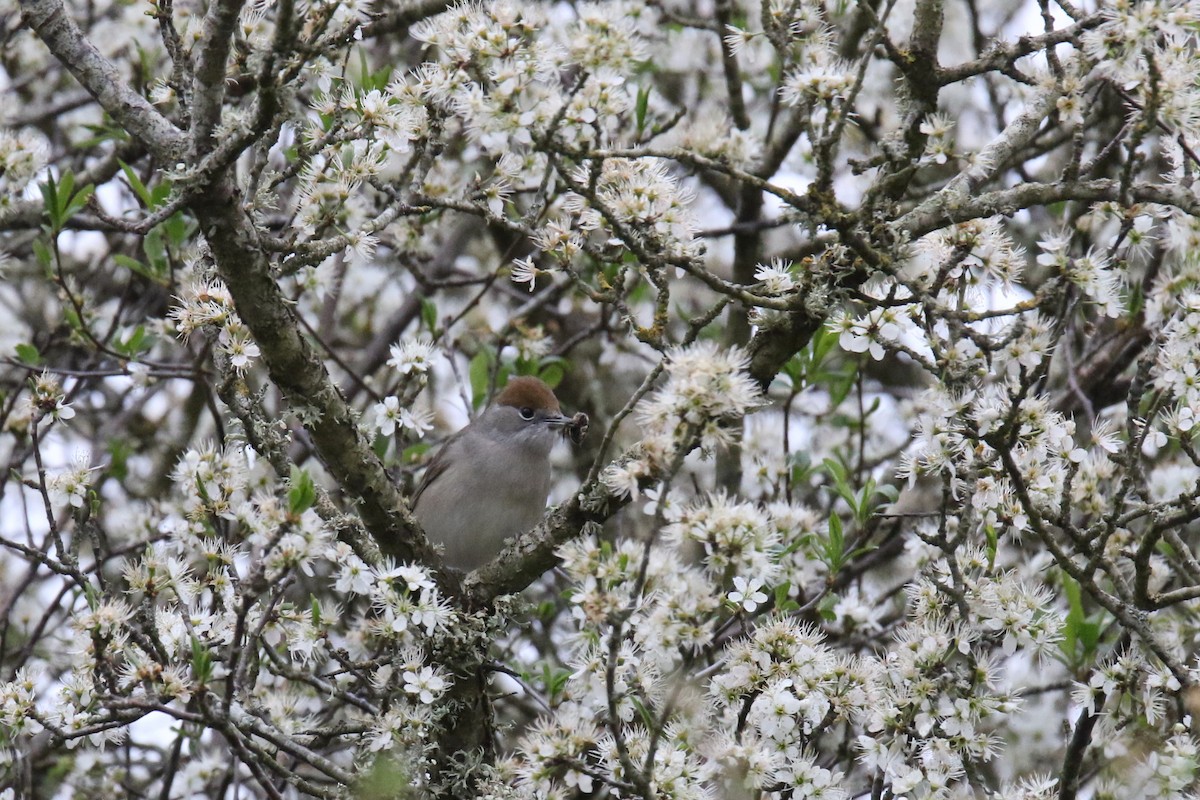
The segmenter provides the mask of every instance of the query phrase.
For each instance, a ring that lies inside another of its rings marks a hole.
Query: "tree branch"
[[[359,499],[358,511],[383,552],[405,561],[419,561],[432,566],[441,561],[419,531],[404,500],[358,426],[354,414],[310,343],[301,335],[295,315],[272,275],[269,261],[257,245],[257,233],[250,219],[241,211],[242,201],[228,176],[213,183],[194,200],[193,207],[217,265],[218,272],[229,289],[241,317],[254,336],[273,382],[280,388],[294,412],[310,434],[318,454],[338,485]],[[447,573],[441,573],[442,585],[453,592],[457,582]]]
[[[1009,215],[1028,207],[1049,205],[1066,201],[1101,202],[1122,202],[1120,182],[1116,180],[1102,179],[1091,181],[1047,184],[1043,183],[1025,184],[976,196],[940,193],[892,224],[893,230],[905,232],[915,238],[949,225],[998,214]],[[1154,203],[1176,207],[1192,215],[1200,214],[1200,197],[1184,186],[1140,183],[1130,187],[1129,196],[1134,202]]]
[[[185,136],[152,106],[146,99],[129,88],[129,80],[97,50],[67,13],[61,0],[21,0],[20,7],[23,18],[52,53],[96,100],[124,129],[137,138],[162,162],[173,165],[182,158],[186,150]]]
[[[225,93],[225,81],[233,31],[238,19],[244,0],[217,0],[209,8],[205,18],[202,38],[197,59],[193,84],[191,142],[193,153],[197,155],[207,152],[211,145],[211,138],[220,119]]]

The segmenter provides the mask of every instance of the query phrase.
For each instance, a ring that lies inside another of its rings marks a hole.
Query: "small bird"
[[[565,417],[551,388],[537,377],[514,377],[485,410],[444,444],[430,463],[413,497],[414,513],[431,542],[443,545],[446,565],[468,572],[494,558],[509,538],[532,529],[542,517],[551,487],[550,451],[565,431],[578,441],[586,430],[586,416]]]

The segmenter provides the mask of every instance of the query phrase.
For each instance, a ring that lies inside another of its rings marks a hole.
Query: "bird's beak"
[[[572,418],[565,416],[560,413],[560,414],[553,416],[548,416],[543,419],[543,423],[552,428],[560,429],[565,427],[572,422]]]

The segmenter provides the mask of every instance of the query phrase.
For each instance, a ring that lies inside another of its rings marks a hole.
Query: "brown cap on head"
[[[528,376],[512,377],[505,388],[497,397],[495,401],[496,405],[545,410],[557,414],[561,413],[559,402],[548,385],[538,378]]]

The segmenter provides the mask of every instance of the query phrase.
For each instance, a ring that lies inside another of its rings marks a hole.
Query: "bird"
[[[532,529],[542,519],[551,487],[550,453],[556,441],[568,433],[576,442],[586,428],[586,415],[564,416],[554,392],[544,381],[532,376],[513,377],[490,405],[437,451],[412,497],[414,515],[431,542],[442,546],[445,565],[464,572],[472,571],[497,556],[508,539]]]

